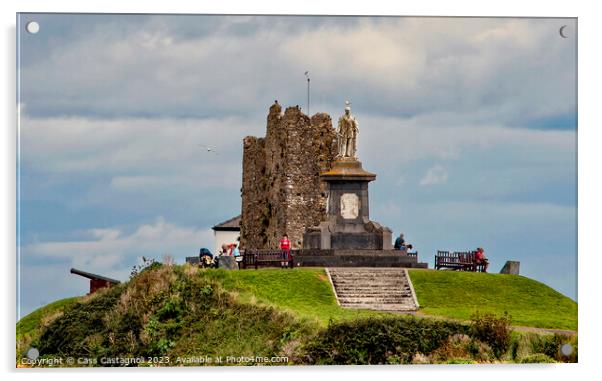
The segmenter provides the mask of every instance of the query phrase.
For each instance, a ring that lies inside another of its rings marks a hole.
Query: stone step
[[[336,276],[338,275],[353,276],[374,276],[372,277],[381,276],[405,276],[405,274],[401,271],[394,271],[379,273],[366,272],[352,271],[336,271],[329,274]]]
[[[331,267],[330,266],[329,271],[336,272],[360,272],[364,271],[371,272],[399,272],[404,269],[398,268],[375,267]]]
[[[341,297],[338,301],[342,304],[355,304],[359,303],[364,304],[380,304],[399,303],[403,303],[406,298],[381,297]],[[408,300],[408,305],[410,302]]]
[[[337,292],[361,292],[367,294],[407,294],[412,292],[409,287],[393,288],[388,288],[382,287],[384,288],[362,287],[341,287],[337,287]]]
[[[358,276],[367,277],[394,277],[396,276],[405,277],[405,274],[402,272],[379,273],[349,272],[334,272],[336,273],[332,273],[329,275],[336,276],[355,276],[360,277]]]
[[[346,308],[357,309],[364,309],[382,311],[414,311],[416,310],[415,306],[411,305],[401,304],[359,304],[351,306],[342,306]]]
[[[412,291],[405,270],[397,268],[328,268],[330,276],[339,304],[345,308],[378,310],[387,311],[412,311],[417,309]]]
[[[410,294],[375,294],[353,293],[337,293],[339,300],[354,298],[363,298],[367,299],[371,298],[376,299],[380,299],[384,298],[391,299],[399,299],[410,298],[413,296]]]
[[[409,284],[407,281],[393,280],[387,282],[386,280],[380,280],[371,282],[368,280],[355,281],[341,280],[333,280],[333,284],[337,286],[348,287],[361,287],[384,288],[391,288],[390,286],[400,287],[409,286]]]
[[[405,277],[401,275],[397,274],[392,276],[370,276],[352,275],[348,275],[350,276],[343,274],[332,275],[331,273],[331,278],[334,280],[338,279],[351,280],[362,280],[366,279],[377,280],[392,280],[396,279],[405,280]]]
[[[403,275],[403,272],[398,270],[399,271],[385,272],[373,272],[369,270],[365,270],[367,271],[337,271],[332,273],[332,274],[343,275],[354,275],[375,276],[388,276]]]
[[[401,287],[361,287],[343,286],[335,285],[337,292],[348,292],[352,291],[354,292],[377,293],[410,293],[411,289],[407,286]]]

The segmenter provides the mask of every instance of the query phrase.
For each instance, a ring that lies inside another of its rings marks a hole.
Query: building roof
[[[216,225],[211,228],[215,231],[240,231],[241,214],[237,216],[232,218]]]

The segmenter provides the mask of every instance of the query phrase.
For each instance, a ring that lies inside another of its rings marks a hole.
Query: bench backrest
[[[257,260],[257,262],[270,261],[277,261],[282,259],[282,250],[246,250],[243,256],[243,262],[247,264],[254,264]],[[290,252],[293,253],[293,251]]]
[[[444,251],[438,250],[435,259],[436,263],[470,263],[474,262],[475,258],[475,251],[455,252]]]

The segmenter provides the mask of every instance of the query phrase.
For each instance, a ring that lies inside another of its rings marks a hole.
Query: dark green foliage
[[[510,348],[511,340],[511,317],[506,314],[500,318],[492,314],[478,314],[473,315],[470,330],[470,335],[480,341],[489,345],[493,351],[494,355],[499,359]]]
[[[556,361],[569,362],[577,362],[577,347],[576,338],[573,336],[554,334],[552,335],[545,335],[535,336],[531,341],[531,349],[532,353],[543,354]],[[560,349],[563,344],[571,344],[573,348],[572,353],[567,356],[561,353]]]
[[[95,346],[90,343],[91,333],[104,325],[103,317],[105,316],[106,312],[114,307],[124,289],[123,284],[109,289],[102,290],[101,294],[87,301],[78,302],[71,305],[65,309],[62,317],[53,321],[42,333],[39,339],[39,343],[33,343],[39,350],[41,354],[48,354],[67,355],[77,353],[83,355],[91,355]],[[108,341],[102,341],[101,345],[108,345]]]
[[[439,347],[450,335],[468,333],[468,327],[459,323],[410,318],[371,318],[331,324],[306,346],[305,351],[304,361],[311,364],[371,364],[410,363],[415,353],[430,353]]]

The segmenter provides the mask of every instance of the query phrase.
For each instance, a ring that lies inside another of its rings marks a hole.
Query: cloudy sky
[[[342,113],[345,100],[350,99],[360,126],[358,154],[366,169],[379,175],[371,187],[371,218],[405,235],[431,267],[436,249],[465,250],[483,246],[495,272],[508,260],[520,260],[522,274],[541,281],[576,300],[577,215],[576,173],[576,23],[574,19],[335,17],[266,17],[22,14],[21,29],[30,19],[41,23],[36,35],[20,32],[20,157],[19,228],[21,316],[55,299],[87,293],[88,280],[69,274],[71,266],[125,280],[141,255],[158,258],[170,253],[179,263],[202,247],[214,247],[211,226],[240,213],[242,138],[247,135],[264,136],[267,109],[277,98],[282,105],[306,107],[306,69],[311,75],[311,112],[328,112],[335,120]],[[570,38],[560,38],[560,26],[565,25]],[[217,153],[206,152],[200,145],[214,147]]]

